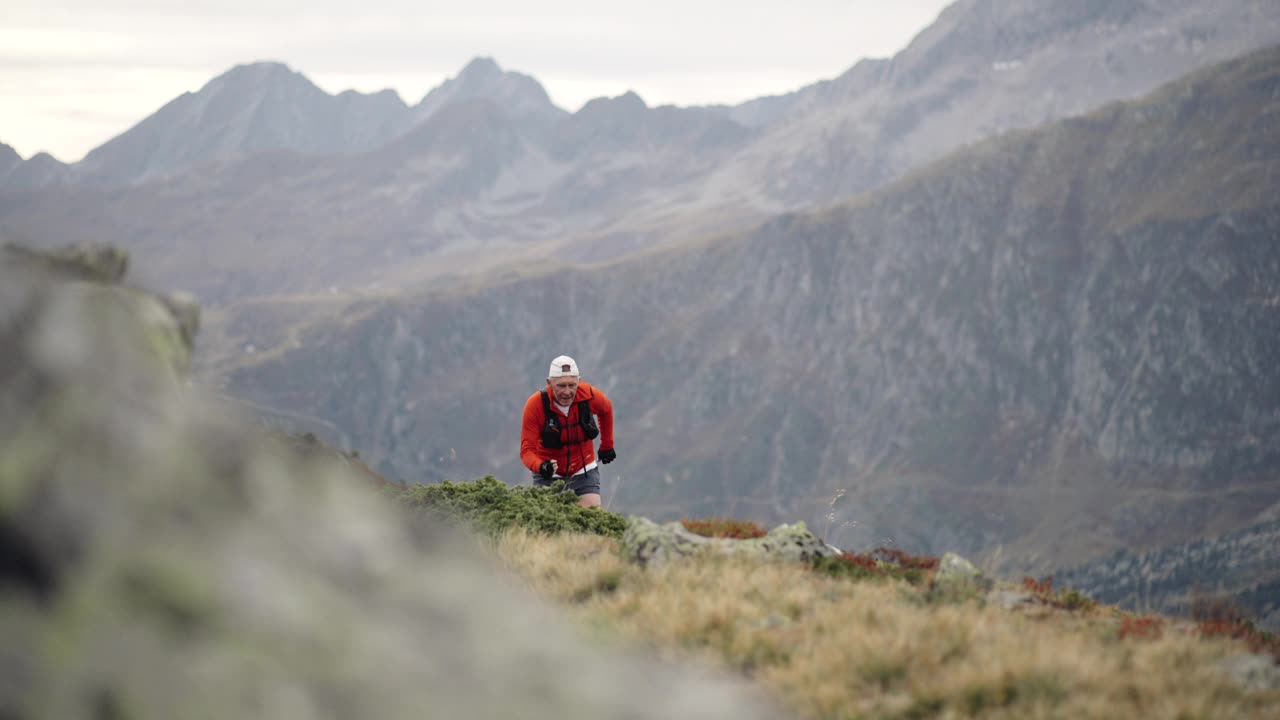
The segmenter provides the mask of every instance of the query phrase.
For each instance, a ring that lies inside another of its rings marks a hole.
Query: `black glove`
[[[616,451],[611,448],[609,449],[602,449],[599,454],[600,463],[607,464],[616,459]]]
[[[539,467],[539,473],[542,478],[547,481],[550,481],[554,472],[553,465],[551,460],[544,460]]]

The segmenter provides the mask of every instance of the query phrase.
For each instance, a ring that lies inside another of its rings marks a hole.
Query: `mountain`
[[[722,144],[738,144],[750,137],[750,132],[740,124],[724,118],[718,113],[701,109],[669,106],[650,109],[634,91],[614,98],[599,98],[589,101],[576,113],[555,126],[551,143],[554,152],[560,157],[573,157],[583,153],[597,152],[612,153],[635,151],[650,151],[674,148],[684,153],[701,153]]]
[[[370,149],[392,138],[408,125],[408,109],[391,90],[367,96],[349,91],[335,98],[312,84],[306,77],[281,63],[261,62],[235,67],[210,81],[196,93],[184,93],[126,132],[90,152],[76,168],[85,179],[105,183],[141,182],[169,176],[203,165],[229,162],[265,151],[286,150],[322,155]]]
[[[528,123],[491,99],[459,100],[445,106],[396,139],[369,151],[316,157],[293,151],[265,152],[198,173],[177,176],[166,182],[125,188],[74,187],[37,196],[0,194],[0,231],[19,241],[112,242],[148,258],[149,267],[138,272],[190,290],[212,306],[257,296],[323,292],[330,288],[417,287],[428,277],[451,276],[565,249],[584,259],[656,244],[658,232],[618,222],[630,213],[649,208],[670,212],[673,206],[664,189],[704,174],[750,139],[749,130],[705,111],[665,107],[650,109],[632,95],[640,110],[633,112],[628,100],[598,101],[545,129]]]
[[[61,187],[74,182],[74,168],[59,161],[47,152],[40,152],[25,161],[20,161],[9,170],[0,180],[6,188],[21,191],[27,191]]]
[[[177,172],[164,182],[130,187],[60,187],[8,197],[0,185],[0,233],[27,242],[103,240],[140,252],[159,280],[189,288],[214,305],[269,296],[390,291],[441,282],[462,282],[473,273],[517,273],[555,258],[591,264],[707,236],[743,232],[776,213],[820,206],[878,187],[947,152],[1005,128],[1032,124],[1129,94],[1144,93],[1176,73],[1268,38],[1280,39],[1280,10],[1241,0],[1220,0],[1211,7],[1188,2],[1056,5],[1045,0],[967,0],[955,4],[894,59],[862,60],[842,76],[787,95],[729,108],[650,108],[635,94],[596,99],[571,116],[553,107],[536,81],[479,58],[410,109],[392,94],[328,96],[281,64],[238,67],[193,96],[183,96],[73,169],[74,176],[137,180]],[[472,144],[466,153],[442,146],[419,158],[399,138],[453,106],[487,101],[509,120],[479,128],[511,127],[519,139],[492,138],[511,151],[495,173],[492,155]],[[418,203],[421,185],[443,176],[467,179],[442,203]]]
[[[776,100],[769,130],[748,150],[720,169],[709,184],[722,185],[747,178],[768,188],[769,196],[795,208],[838,199],[876,188],[963,145],[1013,129],[1033,127],[1050,120],[1081,113],[1115,100],[1136,98],[1161,84],[1209,63],[1224,60],[1280,40],[1280,6],[1244,0],[1173,0],[1166,2],[1093,0],[1065,3],[1048,0],[958,0],[892,60],[864,60],[839,77]],[[752,108],[743,105],[741,112],[748,117]]]
[[[10,146],[0,142],[0,181],[14,168],[21,164],[23,160],[19,154]]]
[[[282,63],[262,62],[237,66],[210,81],[200,91],[180,96],[123,134],[90,152],[75,169],[85,181],[103,184],[135,183],[174,176],[202,167],[202,172],[265,152],[286,151],[315,156],[359,153],[382,147],[451,103],[484,98],[499,104],[518,121],[542,128],[566,114],[553,105],[538,82],[524,75],[503,71],[490,59],[477,59],[468,64],[461,73],[430,92],[417,106],[409,108],[392,89],[368,95],[350,90],[333,97]]]
[[[833,512],[838,543],[881,544],[886,537],[906,547],[998,553],[1007,568],[1027,571],[1059,567],[1123,547],[1140,550],[1239,528],[1279,499],[1280,438],[1278,297],[1280,140],[1276,125],[1256,121],[1280,110],[1280,46],[1195,74],[1145,99],[974,146],[870,196],[822,211],[784,215],[729,243],[722,238],[579,270],[561,266],[351,305],[292,331],[290,344],[245,363],[230,378],[231,393],[343,427],[394,476],[413,481],[493,473],[520,482],[514,414],[539,380],[547,356],[575,354],[590,380],[609,392],[618,411],[619,462],[604,473],[617,509],[657,516],[728,514],[766,520],[801,517],[820,527]]]
[[[462,101],[484,99],[496,103],[518,122],[543,129],[569,114],[553,104],[542,85],[533,78],[517,72],[503,71],[492,58],[476,58],[467,64],[459,74],[433,89],[413,109],[413,117],[419,122],[450,104]]]
[[[588,211],[619,230],[577,238],[567,248],[571,254],[588,261],[662,244],[665,227],[647,227],[646,212],[669,218],[681,217],[685,233],[695,223],[689,217],[700,209],[684,207],[672,190],[696,183],[727,158],[748,144],[754,132],[714,111],[666,106],[651,108],[633,91],[617,97],[594,99],[549,130],[544,146],[550,158],[565,169],[545,190],[543,208],[559,217],[568,217]],[[744,216],[751,216],[750,208],[739,208]]]

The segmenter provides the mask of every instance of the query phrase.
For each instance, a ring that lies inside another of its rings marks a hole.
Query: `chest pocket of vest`
[[[564,447],[566,443],[575,444],[595,439],[599,434],[598,426],[590,410],[589,401],[583,400],[578,403],[578,423],[567,428],[558,410],[553,412],[546,390],[541,392],[545,421],[541,431],[541,444],[548,449],[559,449]]]

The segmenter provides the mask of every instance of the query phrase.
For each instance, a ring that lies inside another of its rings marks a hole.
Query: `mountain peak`
[[[458,75],[430,91],[414,109],[420,122],[448,105],[462,101],[481,99],[491,100],[514,117],[532,121],[538,125],[546,126],[567,114],[552,103],[544,88],[533,77],[512,71],[504,71],[492,57],[477,57],[469,62]]]
[[[73,180],[73,172],[71,168],[57,159],[47,152],[41,151],[24,162],[20,161],[10,168],[5,179],[8,186],[27,189],[42,188],[65,184]]]
[[[237,64],[222,74],[220,78],[250,79],[255,80],[276,78],[299,74],[283,62],[273,61],[258,61],[256,62]]]
[[[207,83],[202,90],[234,89],[238,91],[267,88],[288,83],[296,83],[314,87],[313,83],[301,73],[294,70],[284,63],[276,61],[259,61],[251,63],[236,65]]]
[[[23,160],[13,147],[0,142],[0,176],[4,175],[18,165],[22,163]]]
[[[647,109],[648,106],[638,93],[632,90],[628,91],[614,100],[623,106],[638,109]]]
[[[583,117],[625,117],[638,113],[642,113],[649,109],[646,103],[636,92],[629,90],[625,93],[615,97],[600,97],[589,100],[576,114]]]
[[[108,182],[139,182],[166,176],[206,163],[231,161],[263,151],[288,150],[310,154],[329,154],[365,150],[376,146],[399,134],[409,124],[408,110],[393,90],[370,95],[354,93],[333,97],[283,62],[264,61],[237,65],[207,82],[198,92],[183,94],[126,132],[90,152],[81,164],[82,177]]]
[[[477,82],[493,82],[501,79],[504,72],[495,60],[490,57],[476,57],[467,64],[456,78],[465,84]]]

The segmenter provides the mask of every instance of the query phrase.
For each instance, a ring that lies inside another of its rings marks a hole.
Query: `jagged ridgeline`
[[[0,718],[221,717],[320,718],[766,718],[775,716],[745,689],[720,680],[585,646],[558,616],[518,592],[438,527],[423,523],[351,473],[350,463],[273,444],[227,408],[201,398],[183,380],[199,313],[183,298],[163,298],[123,284],[125,257],[109,249],[37,254],[6,246],[0,249],[0,579]]]

